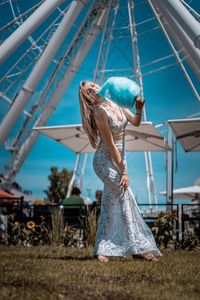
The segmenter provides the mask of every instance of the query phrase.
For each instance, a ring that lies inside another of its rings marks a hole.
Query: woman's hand
[[[121,190],[123,188],[127,188],[129,184],[128,174],[127,176],[127,174],[122,174],[121,180],[120,183]]]
[[[145,101],[145,100],[138,96],[136,98],[136,105],[135,103],[136,110],[137,112],[141,112],[143,108]]]

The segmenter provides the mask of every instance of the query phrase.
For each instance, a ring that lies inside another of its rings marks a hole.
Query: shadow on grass
[[[56,260],[66,260],[83,261],[96,260],[98,259],[92,256],[76,256],[71,255],[57,256],[53,256],[37,255],[32,255],[22,254],[18,254],[18,258],[21,257],[19,258],[34,259],[39,259]]]
[[[34,259],[38,260],[42,259],[51,260],[70,261],[96,261],[98,262],[97,256],[87,255],[83,256],[71,255],[55,256],[39,255],[19,254],[18,253],[18,258]],[[119,261],[125,263],[128,261],[126,260],[143,262],[143,260],[135,260],[130,256],[128,257],[110,257],[110,262],[113,261]]]
[[[91,256],[76,257],[76,256],[67,255],[67,256],[52,257],[52,256],[50,257],[44,256],[40,256],[36,257],[39,259],[44,259],[59,260],[71,260],[80,261],[95,260],[95,258]]]

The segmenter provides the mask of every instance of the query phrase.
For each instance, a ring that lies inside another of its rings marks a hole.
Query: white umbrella
[[[75,125],[50,126],[42,127],[34,127],[33,130],[37,130],[38,132],[42,133],[51,138],[64,145],[76,153],[77,157],[74,169],[72,178],[68,190],[68,195],[70,194],[71,188],[76,176],[77,168],[80,156],[80,153],[91,153],[95,151],[90,144],[88,138],[83,129],[82,124]],[[168,147],[167,141],[151,122],[141,122],[139,126],[133,126],[132,124],[128,124],[125,131],[126,151],[134,152],[135,151],[166,151]]]
[[[125,131],[126,137],[126,151],[163,151],[167,150],[167,142],[162,135],[154,126],[151,122],[141,122],[140,126],[137,127],[130,124],[128,124]],[[83,129],[81,124],[76,125],[68,125],[56,126],[36,127],[32,128],[64,145],[76,153],[90,153],[96,151],[91,146],[89,142],[88,138]]]
[[[180,143],[183,147],[186,152],[189,152],[200,151],[200,118],[195,118],[191,119],[186,119],[172,120],[168,120],[168,122],[173,130],[176,136],[176,138]]]
[[[193,186],[185,187],[173,190],[173,198],[180,199],[198,199],[199,196],[200,198],[200,186],[196,185]],[[166,196],[167,192],[165,191],[159,193],[162,194],[160,195]]]

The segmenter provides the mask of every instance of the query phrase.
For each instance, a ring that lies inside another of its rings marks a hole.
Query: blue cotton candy
[[[114,102],[118,105],[124,107],[130,108],[133,106],[134,102],[134,98],[140,94],[140,89],[136,82],[125,77],[112,77],[108,79],[96,93],[105,99],[107,98],[108,99]]]

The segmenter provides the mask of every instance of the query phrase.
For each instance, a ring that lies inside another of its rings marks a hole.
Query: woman
[[[144,100],[139,97],[136,98],[136,115],[134,115],[126,108],[121,108],[111,101],[103,99],[95,92],[101,87],[93,82],[83,80],[80,84],[79,93],[80,105],[84,130],[88,136],[91,144],[96,150],[93,161],[94,169],[97,175],[104,183],[100,217],[97,230],[96,241],[93,254],[102,262],[109,262],[109,256],[126,256],[130,254],[135,258],[139,258],[150,261],[157,261],[158,257],[162,255],[157,247],[151,231],[143,219],[136,201],[132,192],[128,186],[129,182],[128,174],[125,155],[124,130],[129,120],[135,127],[140,125]]]

